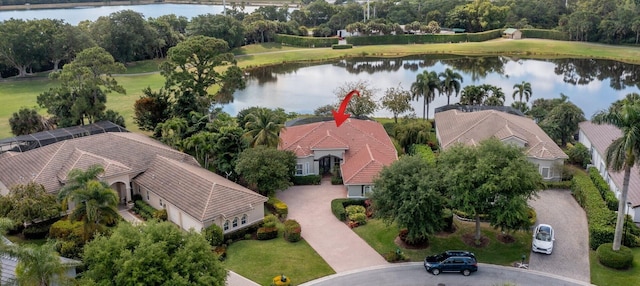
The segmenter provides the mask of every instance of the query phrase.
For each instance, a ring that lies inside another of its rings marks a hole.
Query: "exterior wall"
[[[582,130],[579,130],[579,142],[583,144],[589,151],[590,149],[592,165],[597,168],[599,172],[602,177],[609,185],[611,190],[613,191],[617,198],[619,198],[621,194],[621,189],[617,187],[613,180],[612,181],[610,177],[605,163],[605,154],[600,154],[593,146]],[[640,216],[637,220],[633,220],[636,221],[640,220]]]
[[[524,147],[526,142],[518,138],[514,137],[509,137],[502,140],[505,144],[511,144],[515,146],[517,146],[521,148]]]
[[[243,228],[259,222],[263,220],[264,216],[264,204],[259,204],[261,205],[253,206],[253,209],[224,218],[219,218],[211,222],[206,223],[204,227],[207,227],[214,223],[221,227],[223,229],[223,233],[229,233]],[[247,215],[247,219],[245,223],[242,223],[242,219],[243,215]],[[237,226],[233,227],[233,221],[237,218],[238,220]],[[225,231],[225,224],[228,220],[228,227]]]
[[[118,193],[119,203],[125,203],[132,200],[131,195],[131,191],[130,187],[131,178],[127,173],[122,175],[106,178],[105,177],[105,182],[111,186]],[[125,194],[125,197],[120,195]],[[122,187],[122,189],[118,188]],[[116,184],[121,183],[123,184]]]
[[[341,159],[344,159],[344,155],[345,151],[343,150],[314,150],[314,154],[313,158],[316,160],[317,160],[323,157],[330,155],[338,157]]]
[[[312,156],[308,156],[310,157],[301,158],[297,158],[296,163],[297,164],[302,164],[302,174],[300,174],[296,173],[297,176],[302,176],[311,175],[313,174],[318,175],[319,174],[318,169],[319,171],[318,165],[318,161],[314,162],[314,157]]]
[[[347,185],[347,197],[350,198],[366,198],[371,191],[372,191],[372,186],[368,185]]]
[[[548,181],[559,181],[561,178],[561,170],[559,167],[563,165],[564,161],[563,159],[549,160],[543,160],[529,157],[528,160],[534,164],[538,166],[539,173],[543,176],[543,180]]]
[[[184,230],[188,230],[192,228],[197,231],[203,230],[203,223],[194,218],[159,196],[152,191],[147,188],[134,184],[134,194],[140,194],[143,200],[153,207],[157,209],[161,209],[165,208],[167,211],[168,220],[174,223],[179,226]]]

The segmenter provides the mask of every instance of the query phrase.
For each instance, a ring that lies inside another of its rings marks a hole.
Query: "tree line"
[[[273,41],[275,34],[284,34],[306,36],[310,34],[319,37],[334,36],[340,28],[370,34],[374,31],[381,33],[400,32],[400,25],[430,33],[438,32],[442,27],[463,29],[468,32],[478,32],[508,27],[554,29],[568,33],[571,40],[600,42],[615,44],[637,44],[640,37],[640,2],[623,0],[602,1],[588,0],[500,0],[496,1],[482,0],[467,1],[463,0],[377,1],[365,4],[349,1],[338,1],[332,5],[323,0],[303,1],[301,8],[290,11],[286,5],[282,7],[270,6],[260,7],[250,14],[244,11],[244,4],[233,2],[223,15],[203,14],[190,19],[172,14],[147,19],[142,14],[129,10],[119,11],[92,21],[84,21],[74,26],[57,19],[29,20],[10,19],[0,23],[0,38],[6,39],[0,43],[0,75],[4,77],[16,75],[23,76],[31,72],[55,69],[69,61],[82,49],[96,45],[105,49],[119,62],[124,63],[145,59],[166,57],[167,50],[190,36],[200,35],[218,38],[226,41],[231,48],[248,44]]]

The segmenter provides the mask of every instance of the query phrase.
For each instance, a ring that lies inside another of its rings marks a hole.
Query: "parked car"
[[[552,254],[555,239],[554,232],[553,228],[547,224],[539,224],[534,230],[533,236],[532,247],[532,251],[535,252],[547,254]]]
[[[473,272],[478,271],[477,262],[473,253],[466,251],[447,251],[437,255],[425,257],[424,266],[427,272],[437,275],[443,272],[459,272],[468,277]]]

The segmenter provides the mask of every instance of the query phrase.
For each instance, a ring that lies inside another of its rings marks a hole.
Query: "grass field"
[[[632,248],[634,255],[634,260],[631,268],[627,270],[617,270],[608,268],[601,265],[598,261],[595,251],[590,251],[590,259],[591,283],[597,285],[602,286],[633,285],[640,285],[640,248]]]
[[[483,235],[490,239],[489,245],[479,248],[467,245],[461,239],[462,235],[475,232],[475,223],[456,221],[457,231],[452,234],[446,235],[440,235],[430,238],[429,247],[424,249],[401,249],[405,256],[411,261],[423,261],[425,256],[435,254],[450,249],[464,249],[473,252],[481,263],[485,263],[509,266],[520,260],[523,254],[527,255],[530,253],[531,237],[529,233],[525,232],[518,232],[513,236],[517,237],[515,242],[507,244],[501,242],[495,238],[501,232],[487,225],[483,224],[481,229]],[[375,219],[370,219],[366,225],[354,228],[354,232],[361,237],[379,253],[382,255],[391,251],[395,251],[399,247],[394,241],[398,234],[399,230],[396,225],[386,226],[381,220]]]
[[[246,46],[234,50],[240,67],[244,68],[298,61],[321,61],[338,58],[360,56],[394,57],[421,54],[495,55],[507,55],[531,58],[589,58],[608,59],[631,63],[640,64],[640,48],[621,46],[611,46],[599,44],[531,39],[522,40],[499,40],[477,43],[427,44],[367,46],[356,47],[346,50],[333,50],[329,48],[304,48],[285,46],[273,43]],[[107,107],[115,110],[124,116],[127,128],[132,131],[139,131],[133,120],[133,103],[140,97],[142,89],[149,86],[153,89],[158,89],[163,85],[164,79],[159,73],[148,73],[156,71],[161,60],[151,60],[128,65],[128,73],[115,78],[127,91],[126,95],[108,94]],[[11,115],[21,107],[35,107],[37,95],[57,85],[48,79],[45,72],[28,79],[7,79],[0,81],[0,139],[12,136],[8,122]],[[42,115],[47,112],[41,109]]]

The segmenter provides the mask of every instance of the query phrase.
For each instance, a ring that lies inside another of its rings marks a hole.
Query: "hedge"
[[[148,220],[154,219],[154,214],[157,210],[143,200],[136,200],[134,204],[133,211],[141,216],[143,219]]]
[[[567,33],[555,30],[539,29],[520,29],[523,38],[537,38],[555,40],[569,40],[569,36]]]
[[[359,205],[364,207],[365,205],[365,200],[361,199],[356,199],[340,198],[338,199],[334,199],[331,203],[331,208],[332,212],[337,219],[341,221],[345,221],[347,217],[346,210],[344,209],[348,206],[353,205]]]
[[[260,240],[268,240],[276,238],[278,235],[278,231],[277,227],[260,227],[257,232],[257,239]]]
[[[338,38],[327,38],[311,37],[297,36],[281,34],[276,34],[274,37],[274,42],[279,43],[286,45],[302,47],[330,47],[339,43]]]
[[[589,167],[588,170],[589,175],[593,183],[600,193],[601,196],[605,202],[608,208],[613,211],[617,211],[619,202],[615,195],[611,190],[609,186],[606,182],[602,177],[599,172],[595,167]]]
[[[619,251],[614,251],[612,248],[612,243],[604,243],[597,248],[597,256],[600,263],[605,266],[616,269],[628,269],[632,265],[634,256],[630,248],[623,246],[622,245]]]
[[[296,185],[319,185],[321,181],[321,176],[319,175],[308,175],[306,176],[294,176],[293,179],[293,184]]]
[[[435,163],[436,159],[432,149],[428,145],[420,144],[416,144],[411,146],[411,153],[414,154],[418,155],[422,158],[424,158],[430,166],[435,166]]]
[[[566,190],[571,189],[572,181],[568,180],[569,181],[553,181],[545,182],[543,183],[546,190],[547,189],[564,189]]]
[[[584,209],[588,219],[590,239],[590,246],[594,251],[602,244],[613,240],[614,229],[612,225],[615,221],[615,213],[608,209],[598,190],[588,176],[588,175],[582,172],[577,172],[572,179],[572,191],[577,201]]]
[[[288,214],[288,208],[287,204],[281,201],[275,197],[270,197],[267,202],[267,204],[268,208],[281,218],[285,218]]]
[[[350,44],[334,44],[336,45],[332,45],[332,49],[350,49],[354,46]]]
[[[409,34],[397,35],[384,35],[362,36],[349,37],[347,40],[349,44],[358,45],[375,45],[398,44],[414,44],[437,43],[447,43],[470,42],[481,42],[493,39],[500,38],[502,33],[501,29],[494,30],[477,33],[440,34],[431,34],[413,35]]]
[[[284,237],[287,241],[292,242],[296,242],[301,240],[301,227],[299,223],[297,221],[293,220],[288,220],[284,222]]]

